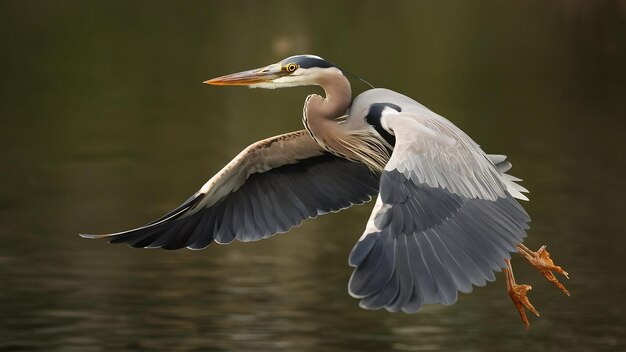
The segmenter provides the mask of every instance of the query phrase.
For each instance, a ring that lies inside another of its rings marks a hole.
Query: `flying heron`
[[[438,303],[449,305],[455,303],[459,292],[470,293],[474,286],[482,286],[495,279],[494,272],[504,270],[509,293],[525,325],[530,327],[523,306],[538,315],[526,296],[530,286],[516,284],[513,275],[509,254],[517,251],[563,292],[570,295],[552,272],[568,275],[562,268],[554,264],[544,246],[535,252],[522,245],[530,218],[516,199],[529,200],[522,194],[529,191],[514,182],[522,181],[506,173],[511,167],[505,156],[486,154],[470,137],[449,121],[409,97],[387,89],[373,88],[361,93],[353,101],[351,86],[344,70],[318,56],[296,55],[264,67],[210,79],[203,83],[214,85],[237,85],[267,89],[316,85],[324,90],[325,96],[310,94],[304,102],[303,115],[304,130],[287,133],[256,142],[246,148],[179,207],[145,226],[121,232],[98,235],[82,234],[87,238],[107,238],[112,243],[126,243],[133,247],[176,249],[203,249],[213,242],[226,245],[234,240],[255,241],[288,231],[305,220],[367,202],[378,195],[364,232],[349,255],[349,265],[355,268],[349,282],[349,293],[360,300],[360,307],[392,311],[415,312],[423,305]]]

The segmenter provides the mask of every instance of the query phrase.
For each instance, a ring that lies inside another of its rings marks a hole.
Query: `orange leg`
[[[508,293],[516,307],[521,318],[527,330],[530,328],[530,324],[526,315],[524,308],[525,307],[537,316],[539,316],[538,312],[530,302],[526,295],[528,291],[533,288],[529,285],[524,285],[526,284],[518,285],[515,281],[512,266],[510,260],[506,259],[507,268],[504,269]]]
[[[568,273],[559,266],[555,265],[551,258],[549,253],[546,249],[546,245],[542,246],[537,252],[532,251],[523,244],[518,244],[517,248],[520,254],[530,262],[546,279],[552,283],[569,297],[570,293],[561,282],[559,282],[552,271],[556,272],[563,275],[569,279]]]

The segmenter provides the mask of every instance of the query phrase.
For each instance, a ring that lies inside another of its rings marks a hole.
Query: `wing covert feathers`
[[[486,155],[474,141],[446,119],[423,107],[414,107],[401,113],[394,111],[380,117],[395,136],[396,142],[392,155],[381,176],[379,196],[364,233],[350,254],[349,264],[355,268],[349,283],[349,293],[360,300],[362,308],[394,311],[415,312],[425,304],[438,303],[448,305],[456,302],[459,292],[470,293],[474,286],[482,286],[495,279],[494,271],[500,271],[512,252],[516,251],[515,245],[523,241],[531,218],[514,198],[527,199],[520,193],[527,190],[513,182],[519,180],[505,173],[511,166],[504,155]]]
[[[134,247],[177,249],[187,247],[191,249],[201,249],[213,242],[227,244],[236,239],[240,241],[254,241],[287,231],[307,219],[369,201],[378,191],[379,176],[371,172],[364,164],[340,158],[324,151],[303,130],[275,137],[253,144],[241,153],[188,200],[175,210],[143,227],[127,231],[104,235],[81,235],[88,238],[108,238],[111,243],[126,243]]]

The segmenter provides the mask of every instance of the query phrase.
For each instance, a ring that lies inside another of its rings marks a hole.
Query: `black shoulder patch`
[[[380,119],[381,119],[383,110],[387,107],[391,108],[397,111],[397,112],[401,112],[402,110],[398,105],[391,103],[373,103],[370,107],[366,116],[365,117],[366,121],[375,128],[375,129],[391,146],[395,146],[395,136],[391,134],[386,130],[382,127]]]
[[[370,105],[369,114],[374,114],[378,116],[378,120],[382,116],[382,112],[386,106],[387,107],[391,108],[399,112],[403,111],[402,110],[398,105],[391,103],[375,103]]]

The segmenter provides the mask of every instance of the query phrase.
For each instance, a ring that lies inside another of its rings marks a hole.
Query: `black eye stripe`
[[[306,57],[302,56],[304,57],[298,57],[294,60],[299,64],[300,67],[305,68],[317,67],[321,68],[325,68],[334,67],[334,65],[330,64],[330,63],[322,59],[311,57]]]

